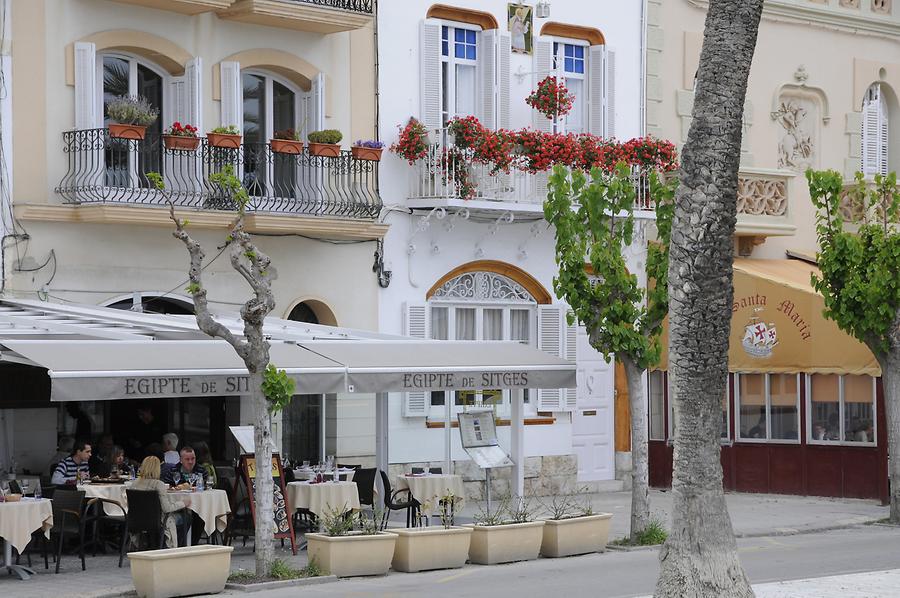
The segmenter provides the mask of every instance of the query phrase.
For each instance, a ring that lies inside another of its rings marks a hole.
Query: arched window
[[[866,92],[863,102],[862,110],[861,157],[861,170],[867,176],[878,174],[887,175],[889,168],[888,157],[889,137],[888,106],[886,96],[880,84],[876,83],[870,86]]]
[[[265,159],[265,146],[277,131],[293,130],[304,137],[308,132],[306,124],[305,111],[310,100],[309,95],[285,79],[264,71],[246,68],[241,73],[244,157],[244,182],[251,195],[264,195],[270,180],[277,195],[292,198],[296,182],[297,174],[294,161],[284,156],[278,157],[269,165]]]
[[[136,143],[136,148],[127,140],[110,139],[104,147],[105,159],[105,184],[109,186],[131,186],[131,181],[137,180],[141,186],[150,185],[144,173],[164,171],[160,138],[163,128],[163,122],[168,116],[168,104],[166,100],[168,79],[165,70],[144,59],[122,52],[100,53],[97,58],[97,69],[98,93],[102,107],[103,127],[107,127],[110,122],[107,109],[109,102],[120,96],[136,96],[144,98],[158,111],[159,115],[155,122],[148,126],[145,139]]]

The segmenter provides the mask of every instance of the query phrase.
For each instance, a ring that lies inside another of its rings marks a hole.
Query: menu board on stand
[[[496,432],[496,427],[493,410],[480,410],[458,413],[458,419],[462,446],[476,464],[485,470],[486,478],[485,484],[486,488],[487,510],[491,509],[491,469],[497,467],[507,467],[515,464],[499,444]]]

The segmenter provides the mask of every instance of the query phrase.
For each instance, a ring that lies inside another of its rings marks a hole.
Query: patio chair
[[[24,494],[21,487],[17,480],[9,480],[8,486],[11,493],[20,494]]]
[[[85,565],[84,544],[86,518],[84,512],[85,492],[80,490],[71,490],[66,492],[57,492],[51,502],[53,517],[53,526],[51,530],[51,541],[54,533],[58,538],[55,573],[59,573],[63,545],[67,536],[77,536],[79,546],[78,550],[81,561],[82,571],[86,569]]]
[[[92,522],[92,532],[93,556],[96,556],[97,550],[97,545],[103,545],[105,550],[105,543],[100,533],[104,523],[117,527],[122,531],[119,540],[118,551],[120,555],[119,567],[122,567],[122,560],[121,556],[128,541],[128,531],[127,518],[126,514],[108,515],[105,510],[105,505],[110,504],[115,506],[117,511],[122,512],[122,505],[115,501],[100,497],[88,499],[86,513],[90,513],[92,509],[94,514],[87,514],[86,523]]]
[[[251,516],[249,501],[246,496],[239,497],[238,492],[229,478],[219,477],[220,489],[226,491],[229,500],[230,512],[227,516],[227,524],[223,539],[223,545],[231,545],[234,536],[241,536],[244,547],[248,537],[254,537],[254,523]]]
[[[429,473],[432,474],[442,474],[442,467],[429,467]]]
[[[381,528],[383,531],[389,521],[390,515],[393,511],[406,509],[407,513],[407,527],[414,527],[418,524],[420,503],[413,497],[408,489],[404,489],[393,492],[388,476],[385,471],[379,471],[384,487],[384,504],[385,510],[382,517]],[[397,497],[404,493],[408,496],[406,501],[398,501]]]
[[[420,475],[425,473],[425,469],[422,467],[412,467],[411,470],[411,474],[416,475]]]
[[[128,536],[132,534],[140,536],[138,542],[140,548],[140,538],[146,534],[148,538],[148,544],[150,548],[162,548],[163,544],[164,530],[162,523],[162,514],[159,493],[153,490],[146,490],[126,489],[128,508],[124,533],[127,540],[121,544],[119,566],[121,567],[125,552]]]

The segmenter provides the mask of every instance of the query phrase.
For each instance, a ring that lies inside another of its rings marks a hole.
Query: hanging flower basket
[[[303,153],[304,142],[290,139],[280,139],[274,138],[270,140],[270,145],[273,152],[283,154],[297,155]]]
[[[200,140],[198,137],[194,137],[171,135],[163,135],[163,141],[166,150],[179,150],[192,151],[196,150],[199,144]]]
[[[527,104],[551,120],[557,117],[567,115],[572,109],[574,104],[575,96],[569,92],[564,83],[555,76],[548,76],[541,81],[536,88],[526,99]]]
[[[309,142],[309,151],[311,155],[336,158],[340,156],[340,144],[322,143]]]
[[[239,134],[233,134],[213,133],[207,133],[207,140],[211,146],[221,148],[237,149],[240,148],[242,136]]]

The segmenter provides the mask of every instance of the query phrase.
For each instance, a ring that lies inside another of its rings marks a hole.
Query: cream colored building
[[[784,258],[786,250],[815,253],[814,213],[803,174],[806,168],[840,170],[849,181],[862,166],[864,103],[866,98],[868,175],[881,170],[896,170],[900,160],[900,137],[889,125],[900,121],[897,97],[900,90],[900,7],[893,7],[891,0],[766,0],[745,103],[737,251],[755,258]],[[707,1],[703,0],[649,0],[647,40],[647,131],[683,144],[690,127],[694,77],[699,60]]]
[[[373,255],[388,226],[379,223],[378,163],[352,159],[348,147],[354,139],[376,139],[374,7],[370,0],[339,0],[316,3],[258,0],[3,0],[3,101],[2,108],[4,293],[27,298],[185,312],[187,253],[173,236],[163,196],[149,188],[145,173],[160,170],[190,228],[207,249],[205,283],[216,310],[236,310],[250,291],[221,251],[233,213],[206,178],[230,163],[252,195],[247,227],[278,269],[275,316],[373,330],[379,326],[378,281],[373,272]],[[283,437],[285,453],[314,459],[323,450],[346,458],[374,454],[374,396],[337,399],[306,396],[285,418],[305,422],[312,441]],[[188,441],[202,438],[213,426],[250,420],[235,398],[188,404],[160,401],[158,418]],[[161,112],[143,142],[110,139],[103,109],[110,96],[143,95]],[[302,134],[319,129],[338,129],[344,134],[344,151],[337,158],[276,154],[267,143],[277,130],[289,128]],[[214,149],[204,138],[195,151],[166,150],[159,134],[176,121],[198,126],[200,136],[220,125],[236,125],[244,137],[239,149]],[[133,407],[95,403],[84,406],[96,433],[113,430],[114,420],[133,415]],[[33,410],[37,421],[74,433],[74,420],[48,403]],[[214,452],[230,442],[219,438]]]

